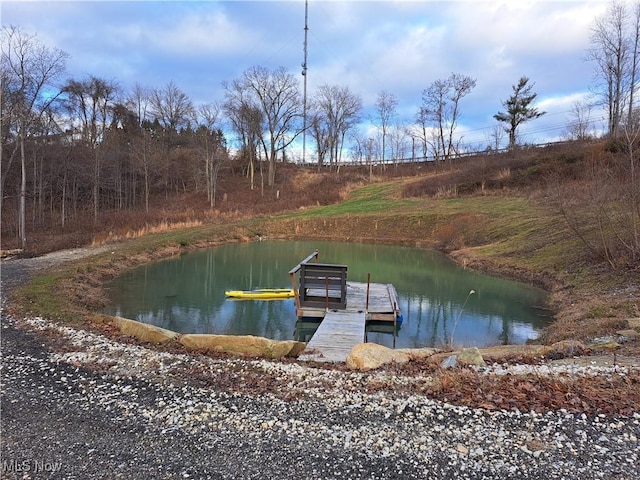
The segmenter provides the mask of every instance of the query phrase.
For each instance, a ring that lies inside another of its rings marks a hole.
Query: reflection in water
[[[404,320],[396,332],[388,325],[368,325],[367,341],[400,348],[447,345],[454,333],[454,345],[481,346],[501,344],[521,344],[536,336],[539,329],[549,320],[543,307],[546,295],[543,291],[513,282],[462,269],[439,253],[421,249],[381,245],[323,242],[266,241],[244,244],[225,245],[140,267],[115,280],[109,288],[111,303],[104,313],[133,319],[183,333],[208,333],[262,336],[279,340],[297,338],[308,340],[316,327],[310,321],[297,321],[293,300],[258,301],[225,299],[224,290],[289,287],[288,271],[315,249],[320,250],[320,262],[348,264],[348,280],[366,282],[369,272],[373,283],[391,283],[396,287]],[[471,289],[476,292],[464,305]]]
[[[321,322],[321,318],[317,318],[302,318],[297,320],[295,325],[294,340],[304,342],[308,342],[311,338],[317,329]]]
[[[371,321],[366,325],[365,332],[365,342],[371,341],[375,343],[382,343],[371,340],[373,334],[381,334],[385,340],[384,344],[392,348],[396,348],[396,342],[401,328],[401,324],[394,324],[389,322],[377,321]]]

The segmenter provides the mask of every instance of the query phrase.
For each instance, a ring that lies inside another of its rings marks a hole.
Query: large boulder
[[[111,317],[110,322],[119,329],[121,333],[133,337],[142,342],[157,344],[161,344],[169,342],[177,338],[180,335],[176,332],[152,325],[120,317]]]
[[[451,368],[458,366],[457,356],[455,355],[451,355],[446,358],[440,363],[440,367],[444,369]]]
[[[588,345],[588,349],[589,348],[600,350],[614,350],[619,348],[622,346],[618,342],[619,336],[608,335],[601,337],[593,338]]]
[[[398,363],[403,364],[413,360],[417,360],[430,357],[440,350],[433,348],[413,348],[393,349],[374,343],[362,343],[354,346],[351,350],[346,360],[347,367],[351,369],[363,371],[375,369],[390,363]]]
[[[373,343],[362,343],[354,346],[351,350],[346,360],[347,367],[354,370],[364,371],[378,368],[383,365],[395,362],[403,364],[410,360],[410,355],[404,351],[391,349],[381,345]]]
[[[394,363],[403,364],[413,360],[418,360],[430,357],[441,350],[433,348],[411,348],[393,349],[374,343],[362,343],[354,346],[351,350],[346,360],[347,367],[351,369],[363,371],[375,369],[387,364]]]
[[[482,355],[477,347],[473,347],[469,348],[463,348],[457,355],[457,362],[462,365],[469,365],[484,366],[485,362]]]
[[[189,350],[194,350],[215,352],[246,356],[273,358],[291,357],[295,357],[303,350],[305,345],[303,342],[289,341],[276,341],[262,337],[247,335],[243,336],[204,334],[187,334],[181,336],[178,341]]]

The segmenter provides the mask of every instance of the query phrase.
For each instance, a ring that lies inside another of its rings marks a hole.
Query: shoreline
[[[129,269],[151,262],[169,258],[188,252],[216,246],[227,243],[241,243],[249,240],[245,237],[229,239],[217,239],[186,246],[166,245],[160,248],[132,255],[118,253],[118,248],[124,243],[107,244],[52,252],[39,257],[24,259],[1,259],[3,268],[17,261],[27,266],[27,270],[35,272],[68,265],[72,262],[86,258],[106,254],[113,257],[100,261],[89,270],[75,274],[74,278],[65,282],[65,288],[72,291],[70,296],[83,299],[82,315],[89,318],[104,317],[90,310],[91,305],[105,300],[102,288],[104,281],[114,278]],[[555,332],[549,335],[550,330],[561,325],[562,316],[573,320],[576,314],[576,307],[588,293],[577,291],[563,280],[502,265],[498,265],[490,260],[473,255],[473,249],[466,248],[453,251],[443,251],[434,248],[464,268],[471,268],[487,274],[516,281],[543,289],[549,294],[546,307],[552,314],[553,320],[540,333],[536,341],[546,345],[566,340],[588,341],[587,337],[577,338]],[[612,330],[627,328],[623,320],[611,326]],[[3,275],[6,286],[16,274]],[[640,348],[634,349],[631,353],[640,357]],[[84,283],[81,287],[76,284],[79,276]],[[416,248],[432,248],[416,244]],[[287,238],[297,239],[302,237],[295,235]],[[636,287],[640,294],[640,284]],[[597,296],[590,301],[598,300]],[[279,241],[286,237],[278,237]],[[73,291],[80,288],[81,292]],[[303,237],[308,240],[313,237]]]

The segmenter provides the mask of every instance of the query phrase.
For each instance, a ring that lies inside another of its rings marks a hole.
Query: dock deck
[[[375,283],[369,284],[368,301],[367,298],[367,283],[355,282],[347,281],[346,304],[346,311],[361,311],[365,312],[367,321],[372,320],[388,321],[392,322],[396,319],[399,312],[397,302],[397,293],[394,286],[390,284],[379,284]],[[327,310],[323,308],[306,307],[300,306],[297,310],[297,315],[299,318],[308,317],[318,317],[323,318]],[[323,295],[322,289],[318,289],[316,293],[319,297]]]
[[[354,346],[364,341],[365,333],[365,313],[361,311],[331,311],[327,313],[303,352],[299,355],[298,359],[304,361],[329,362],[345,362],[349,353]]]
[[[346,310],[332,310],[301,308],[298,312],[298,317],[321,317],[322,321],[298,359],[304,361],[327,362],[345,362],[350,351],[355,345],[365,342],[365,331],[367,322],[371,320],[380,321],[387,321],[394,325],[399,313],[397,302],[397,294],[392,284],[369,284],[369,296],[367,305],[367,283],[347,282],[347,293]]]

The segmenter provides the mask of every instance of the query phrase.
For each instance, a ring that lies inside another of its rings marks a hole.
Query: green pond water
[[[397,291],[404,322],[395,330],[388,325],[372,324],[367,327],[367,341],[398,348],[447,345],[451,340],[454,345],[479,347],[502,344],[522,344],[538,335],[539,330],[550,321],[549,312],[544,308],[546,293],[540,289],[464,269],[437,252],[415,248],[352,243],[293,241],[265,241],[224,245],[139,267],[114,280],[107,289],[111,301],[104,313],[140,321],[182,333],[208,333],[238,335],[256,335],[278,340],[296,339],[307,341],[314,331],[314,323],[297,319],[293,299],[265,301],[255,300],[230,300],[225,298],[225,290],[290,287],[288,271],[315,250],[319,250],[319,262],[348,264],[348,281],[366,282],[369,273],[372,283],[392,283]]]

